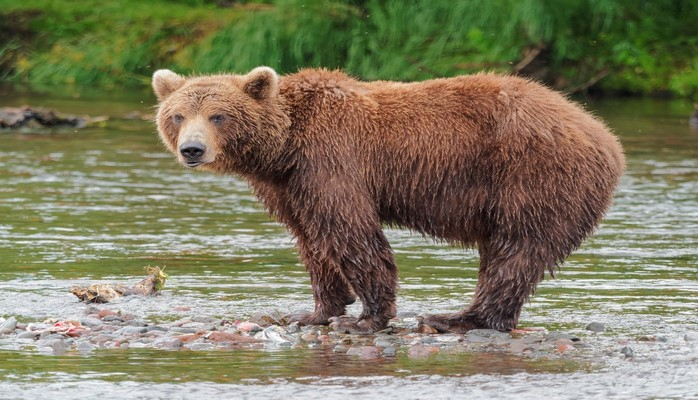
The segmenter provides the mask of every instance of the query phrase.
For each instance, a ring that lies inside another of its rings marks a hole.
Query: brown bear
[[[154,73],[153,86],[158,99],[157,128],[164,143],[185,166],[240,176],[246,180],[271,214],[295,235],[300,255],[309,272],[315,303],[314,313],[289,316],[301,324],[331,324],[337,331],[374,332],[385,328],[396,313],[397,266],[381,224],[402,227],[454,244],[478,247],[480,257],[479,276],[472,303],[459,313],[423,316],[422,322],[441,331],[464,332],[473,328],[514,329],[524,304],[548,270],[552,275],[557,267],[594,230],[610,204],[624,166],[622,147],[604,124],[561,95],[531,81],[517,77],[482,74],[410,83],[384,81],[362,82],[336,70],[308,69],[280,77],[272,68],[258,67],[246,75],[227,74],[186,78],[164,69]],[[344,317],[345,307],[358,296],[364,307],[358,318]]]

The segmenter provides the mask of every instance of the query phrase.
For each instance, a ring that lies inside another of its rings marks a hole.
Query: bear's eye
[[[216,115],[212,115],[209,119],[212,123],[216,124],[220,124],[221,123],[225,120],[225,116],[221,114],[214,114]]]
[[[182,123],[184,119],[183,115],[179,114],[176,114],[172,116],[172,121],[176,124],[178,125]]]

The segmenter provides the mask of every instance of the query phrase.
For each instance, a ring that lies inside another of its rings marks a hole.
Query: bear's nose
[[[205,154],[206,148],[203,143],[198,142],[194,141],[188,141],[181,144],[179,151],[183,157],[188,160],[196,160],[200,158]]]

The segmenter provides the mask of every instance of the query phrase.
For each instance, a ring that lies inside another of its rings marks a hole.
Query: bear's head
[[[225,74],[185,78],[169,70],[159,70],[154,73],[152,82],[153,88],[159,102],[157,116],[157,126],[160,137],[169,150],[174,153],[182,164],[193,168],[198,167],[221,173],[237,173],[257,176],[271,173],[283,149],[290,121],[279,94],[279,77],[273,69],[259,66],[246,75]]]

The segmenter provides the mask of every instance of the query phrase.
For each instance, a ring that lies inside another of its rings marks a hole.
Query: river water
[[[569,258],[555,279],[546,279],[521,315],[520,325],[569,332],[610,351],[602,357],[543,359],[504,353],[441,354],[416,359],[399,352],[396,357],[364,360],[318,348],[288,348],[273,351],[246,349],[224,351],[100,350],[90,353],[45,354],[7,339],[0,341],[0,398],[100,397],[104,399],[221,397],[250,398],[399,398],[403,399],[494,398],[698,398],[698,342],[690,340],[698,328],[698,133],[688,128],[689,103],[678,101],[615,99],[586,105],[617,131],[627,152],[628,166],[612,208],[599,231]],[[154,99],[148,95],[68,97],[2,93],[0,106],[30,105],[51,107],[67,113],[111,116],[106,123],[81,130],[0,132],[0,318],[13,316],[22,322],[80,318],[86,307],[67,291],[73,285],[141,280],[144,266],[163,266],[170,275],[162,297],[125,299],[114,306],[155,322],[181,319],[181,308],[193,314],[235,319],[258,313],[313,308],[309,282],[285,229],[270,220],[241,180],[182,169],[163,148],[151,122],[124,116],[153,114]],[[434,243],[404,231],[387,231],[400,269],[399,312],[412,313],[458,310],[470,299],[477,277],[477,253]],[[595,334],[584,329],[589,322],[603,322],[607,331]],[[613,349],[626,343],[635,353],[629,358]]]

